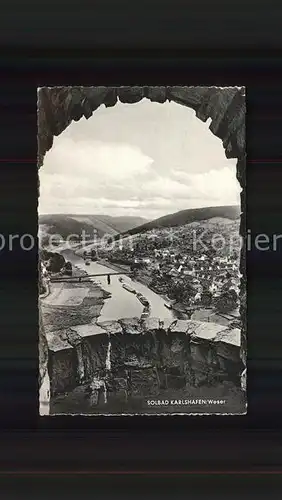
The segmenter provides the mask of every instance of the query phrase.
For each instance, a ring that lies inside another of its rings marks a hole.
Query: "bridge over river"
[[[131,272],[127,272],[123,271],[124,272],[117,272],[101,273],[91,274],[87,273],[87,276],[64,276],[57,278],[51,278],[51,282],[79,282],[88,280],[88,282],[90,278],[93,278],[105,276],[109,277],[117,275],[122,276],[127,275],[125,276],[130,276],[135,274]]]

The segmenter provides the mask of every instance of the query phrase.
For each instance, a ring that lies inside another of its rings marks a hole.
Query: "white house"
[[[214,283],[212,283],[209,288],[209,291],[212,293],[216,292],[217,288],[216,284]]]
[[[142,259],[144,263],[145,263],[149,264],[151,261],[152,260],[148,257],[146,258],[144,258]]]

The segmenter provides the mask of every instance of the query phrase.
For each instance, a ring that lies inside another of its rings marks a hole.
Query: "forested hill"
[[[148,231],[153,229],[169,227],[180,226],[194,222],[199,222],[202,220],[208,220],[214,218],[233,220],[239,219],[241,210],[239,206],[218,206],[216,207],[208,207],[184,210],[171,214],[162,217],[128,230],[126,233],[132,235]]]
[[[71,234],[81,235],[83,230],[87,233],[93,235],[93,231],[96,230],[97,237],[103,237],[105,234],[112,235],[118,234],[129,230],[146,222],[145,218],[133,216],[122,216],[94,215],[54,214],[39,215],[39,226],[41,226],[41,232],[47,234],[59,234],[64,239]]]

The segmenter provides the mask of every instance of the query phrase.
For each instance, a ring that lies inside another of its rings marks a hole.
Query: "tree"
[[[189,303],[192,296],[194,296],[195,292],[192,286],[188,283],[183,282],[180,282],[176,283],[172,283],[169,287],[168,285],[169,295],[170,297],[178,302]]]
[[[216,250],[211,246],[209,246],[208,251],[208,253],[209,257],[214,258],[216,255]]]
[[[42,273],[40,268],[39,275],[39,291],[40,295],[46,292],[46,288],[44,284],[44,282],[42,278]]]
[[[203,306],[208,307],[211,305],[212,299],[212,293],[208,290],[204,290],[202,294],[201,295],[201,301]]]
[[[40,240],[40,244],[42,248],[49,245],[50,236],[47,234],[45,234],[41,236]]]
[[[232,288],[231,290],[225,291],[219,296],[215,303],[215,307],[218,313],[226,313],[230,312],[237,307],[237,302],[238,298],[237,293]]]
[[[91,252],[91,259],[93,260],[97,260],[97,253],[95,249],[92,249]]]
[[[184,298],[185,293],[184,292],[184,288],[181,284],[177,284],[173,287],[172,291],[175,298],[178,302],[182,302]]]
[[[69,262],[66,262],[65,267],[64,265],[65,273],[66,275],[70,275],[71,277],[72,273],[72,266],[71,262],[67,261]]]
[[[44,249],[42,249],[39,253],[40,260],[45,261],[49,260],[51,258],[52,254],[52,253]]]
[[[49,271],[53,273],[58,273],[63,268],[65,264],[65,260],[63,256],[61,254],[57,253],[52,253],[49,261],[48,270]]]

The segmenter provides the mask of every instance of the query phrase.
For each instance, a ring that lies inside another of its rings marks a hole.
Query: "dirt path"
[[[66,283],[52,283],[50,293],[43,301],[44,304],[58,306],[69,306],[80,305],[89,292],[89,287],[85,286],[81,287],[69,288],[66,287]]]

